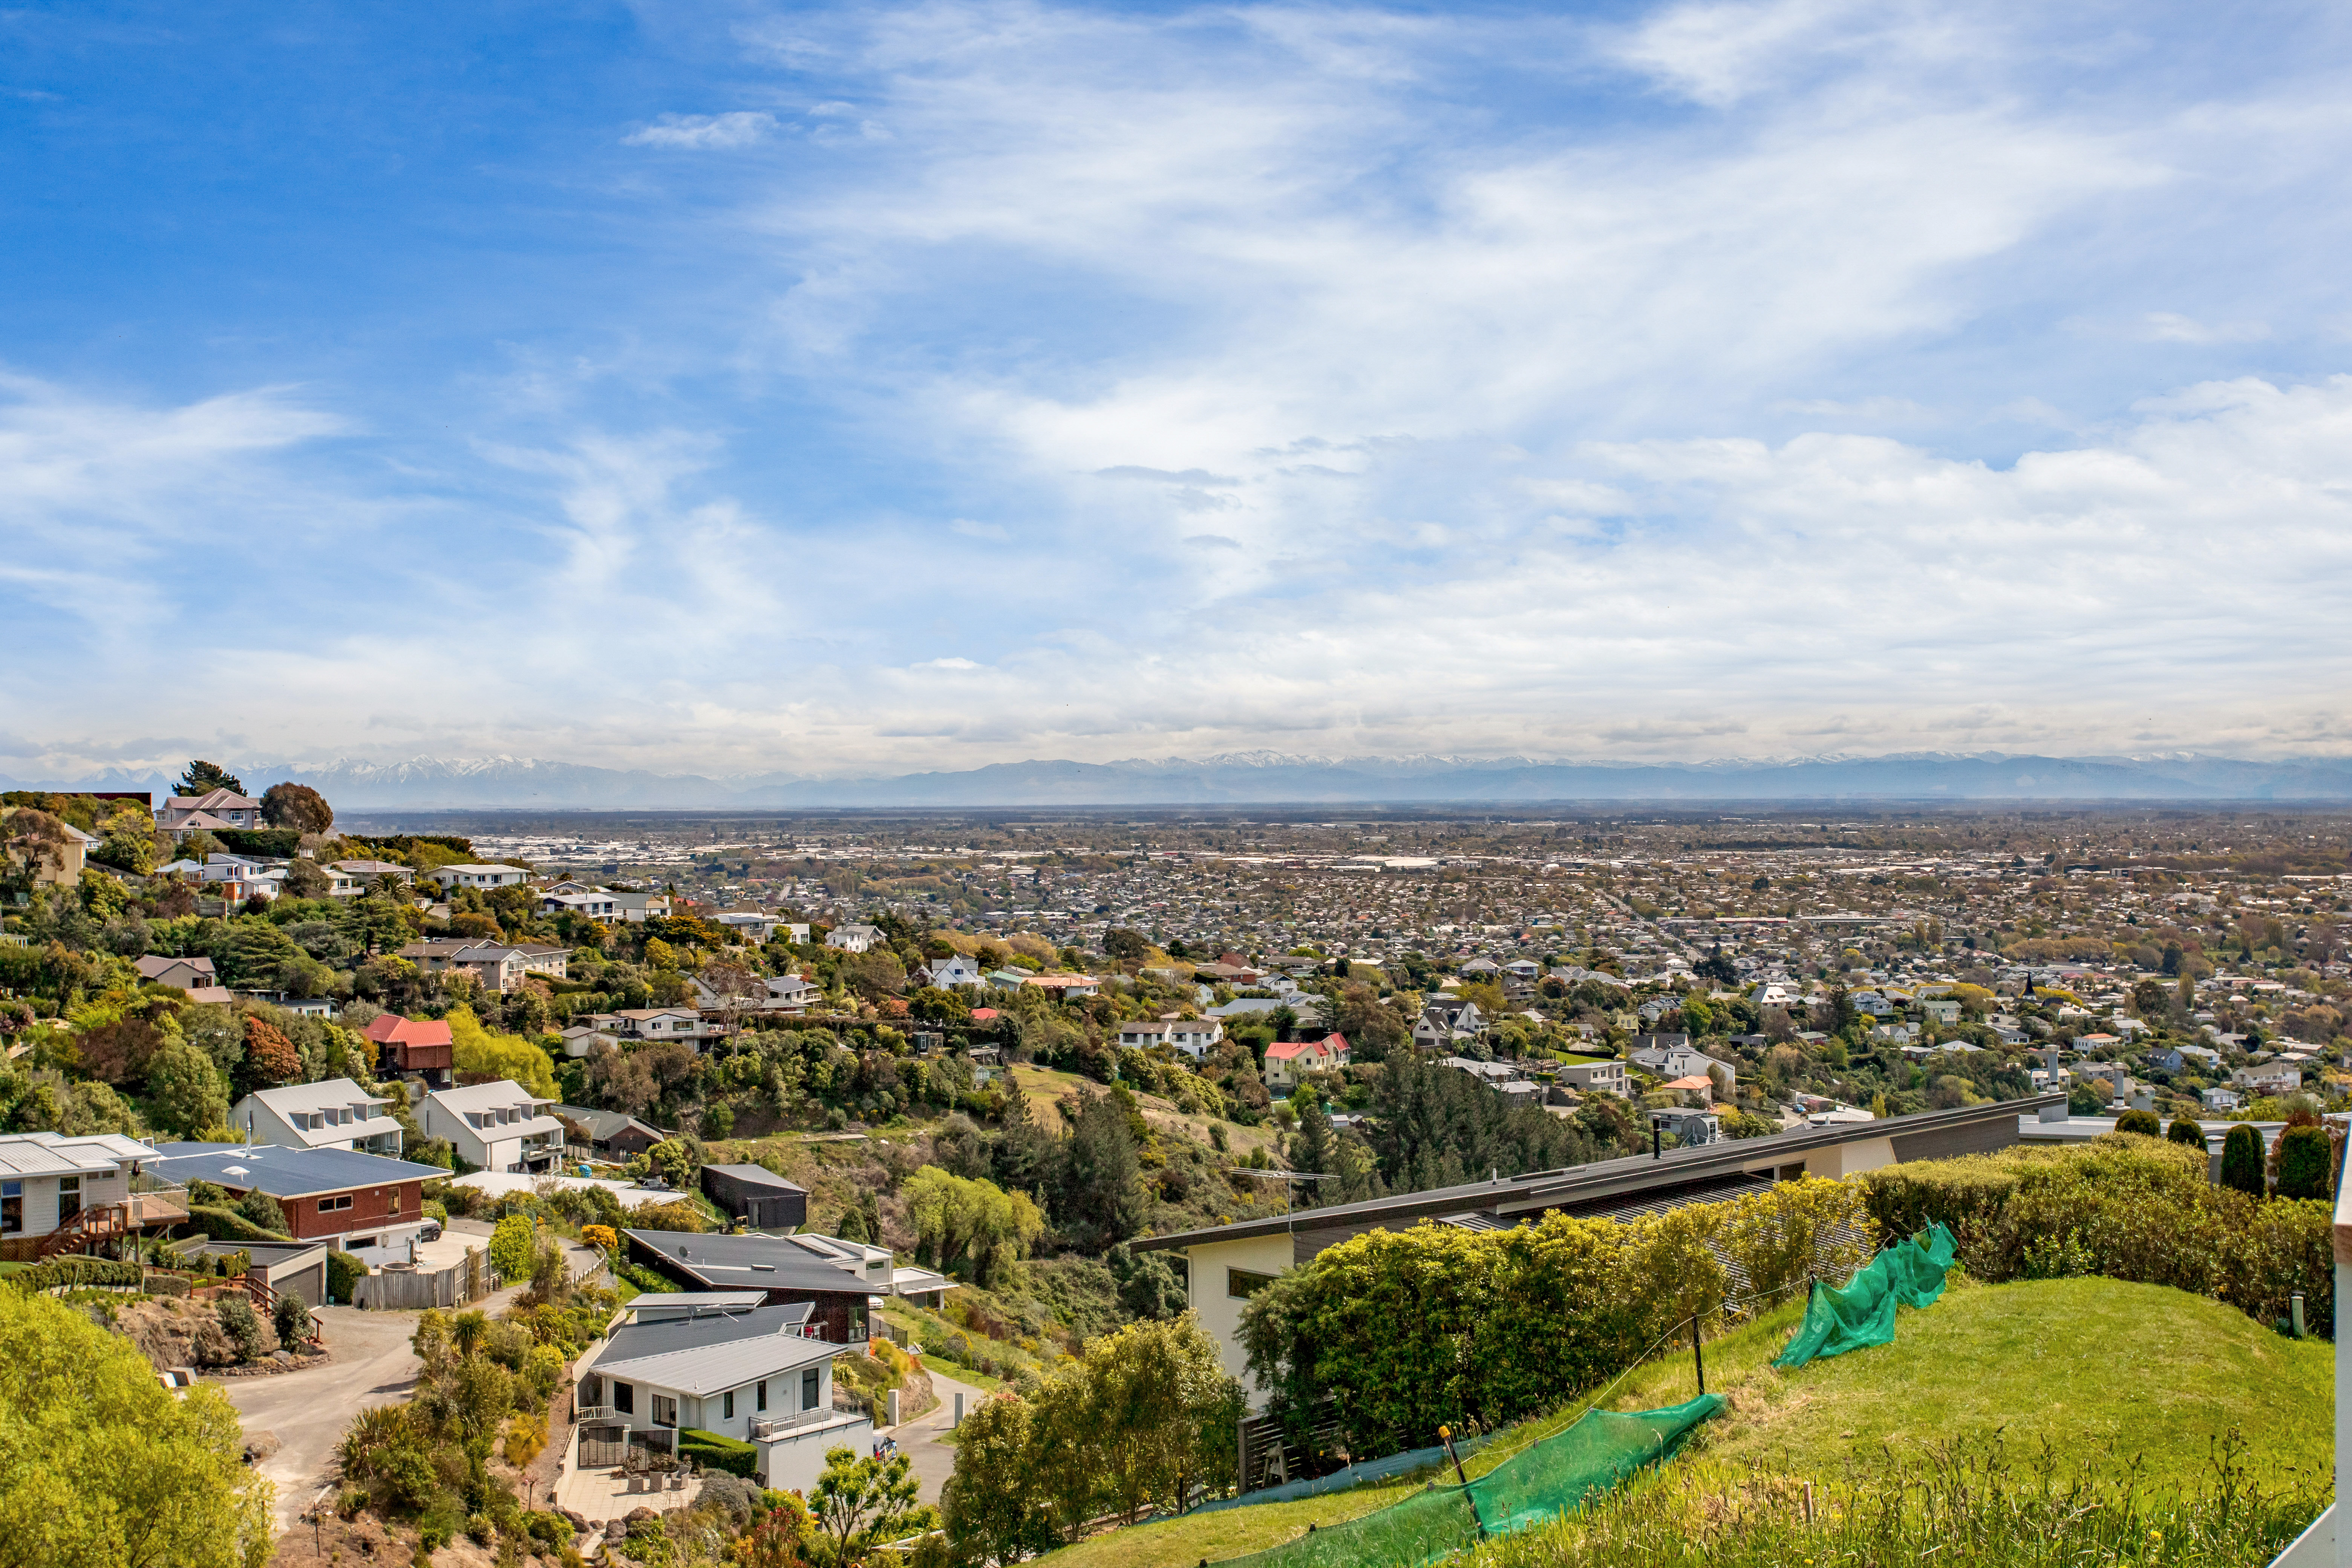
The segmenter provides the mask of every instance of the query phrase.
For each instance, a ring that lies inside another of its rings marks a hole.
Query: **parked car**
[[[444,1228],[441,1221],[428,1218],[425,1223],[419,1236],[419,1239],[425,1241],[436,1241],[441,1238]]]

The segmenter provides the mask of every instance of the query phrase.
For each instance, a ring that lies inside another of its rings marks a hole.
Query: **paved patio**
[[[593,1523],[624,1518],[640,1506],[659,1512],[686,1507],[693,1501],[702,1487],[699,1479],[689,1479],[682,1489],[670,1489],[671,1476],[640,1478],[641,1484],[649,1485],[658,1479],[663,1490],[633,1492],[628,1489],[629,1478],[618,1469],[581,1471],[568,1468],[559,1479],[552,1505],[577,1512]]]

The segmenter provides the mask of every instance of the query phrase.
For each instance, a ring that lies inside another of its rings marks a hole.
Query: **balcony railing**
[[[750,1425],[752,1440],[767,1440],[797,1430],[822,1425],[848,1416],[865,1415],[863,1408],[851,1410],[832,1406],[821,1406],[782,1417],[755,1420]]]
[[[608,1424],[617,1419],[619,1413],[613,1406],[605,1405],[577,1405],[574,1414],[575,1424],[583,1425],[604,1423]]]

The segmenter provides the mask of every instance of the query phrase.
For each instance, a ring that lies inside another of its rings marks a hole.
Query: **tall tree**
[[[215,763],[202,759],[191,762],[175,787],[177,795],[187,798],[197,797],[224,787],[242,796],[245,789],[241,780]]]
[[[325,834],[333,823],[333,812],[324,797],[309,786],[284,781],[269,787],[261,798],[262,815],[270,826],[306,834]]]
[[[1125,1110],[1113,1095],[1081,1093],[1065,1145],[1060,1203],[1056,1205],[1064,1225],[1099,1247],[1129,1238],[1142,1229],[1149,1202],[1142,1184],[1138,1147]]]

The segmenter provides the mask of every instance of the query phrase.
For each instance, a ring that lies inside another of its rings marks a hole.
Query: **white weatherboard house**
[[[758,1446],[759,1479],[765,1487],[809,1492],[824,1471],[825,1450],[845,1445],[862,1454],[873,1442],[873,1423],[863,1411],[834,1408],[833,1361],[845,1347],[812,1335],[815,1321],[809,1302],[762,1306],[763,1291],[746,1290],[645,1294],[630,1303],[628,1322],[614,1330],[582,1372],[576,1388],[578,1444],[575,1469],[610,1468],[621,1465],[630,1446],[675,1453],[680,1430],[699,1430]]]
[[[297,1148],[336,1147],[395,1157],[402,1153],[402,1128],[397,1121],[380,1110],[392,1101],[368,1094],[350,1079],[341,1079],[257,1090],[242,1099],[231,1110],[231,1125],[246,1133],[251,1142]]]
[[[438,868],[428,873],[446,889],[469,888],[492,889],[523,885],[532,874],[524,868],[509,865],[459,864]]]
[[[497,1173],[550,1170],[562,1159],[565,1140],[562,1121],[544,1109],[557,1102],[535,1096],[509,1079],[490,1083],[436,1090],[425,1096],[417,1119],[424,1137],[449,1140],[458,1157],[476,1168]]]

